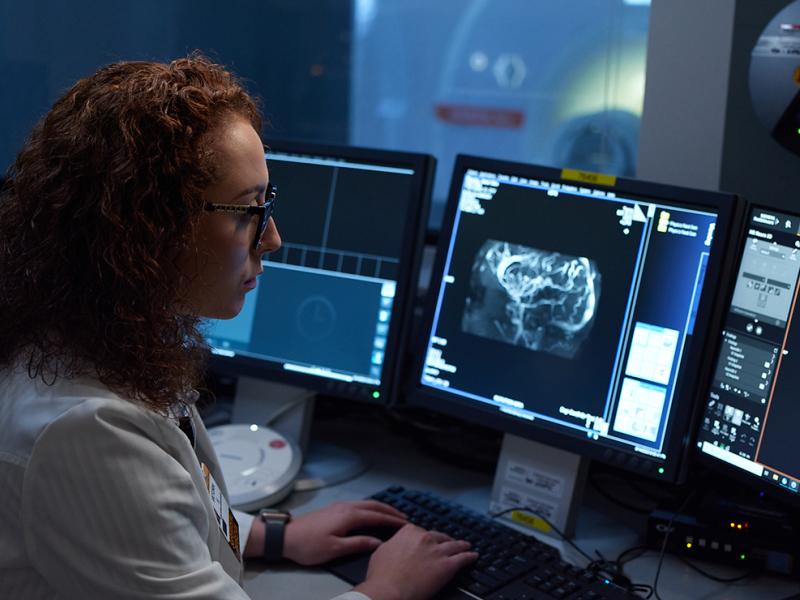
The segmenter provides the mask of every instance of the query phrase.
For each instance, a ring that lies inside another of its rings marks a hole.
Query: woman
[[[0,485],[0,597],[18,598],[247,598],[240,586],[241,558],[280,555],[304,565],[318,564],[349,553],[375,549],[366,581],[339,598],[384,600],[428,598],[459,569],[477,558],[466,543],[408,525],[400,512],[375,501],[341,503],[294,519],[286,526],[278,553],[261,520],[227,511],[224,483],[204,428],[193,405],[205,355],[199,324],[202,318],[231,318],[241,310],[246,293],[255,287],[263,254],[278,249],[281,241],[273,219],[274,193],[259,136],[261,119],[253,101],[229,72],[199,56],[164,64],[135,62],[113,64],[76,83],[37,125],[12,166],[0,206]],[[401,528],[386,544],[365,536],[346,536],[349,530],[372,525]]]

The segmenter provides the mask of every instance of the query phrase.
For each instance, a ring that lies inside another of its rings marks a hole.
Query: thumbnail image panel
[[[625,377],[623,383],[618,407],[613,427],[615,431],[653,442],[657,440],[666,394],[665,388]]]
[[[800,266],[800,250],[753,238],[749,238],[742,258],[742,262],[732,301],[732,311],[750,317],[759,317],[771,324],[781,327],[786,325]]]

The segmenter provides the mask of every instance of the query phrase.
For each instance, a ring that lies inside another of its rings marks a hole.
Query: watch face
[[[270,521],[288,523],[291,519],[291,514],[285,511],[274,510],[266,509],[262,509],[259,513],[263,521]]]

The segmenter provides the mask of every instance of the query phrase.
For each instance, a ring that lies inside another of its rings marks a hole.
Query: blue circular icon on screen
[[[335,307],[326,297],[317,295],[306,298],[298,307],[296,313],[296,322],[298,331],[300,335],[310,341],[320,341],[330,336],[336,326],[337,314]]]

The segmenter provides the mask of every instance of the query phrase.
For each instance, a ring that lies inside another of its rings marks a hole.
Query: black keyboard
[[[466,599],[507,600],[626,600],[642,598],[626,591],[588,570],[578,568],[562,560],[558,551],[552,547],[484,515],[430,493],[394,486],[375,494],[373,498],[391,505],[406,514],[411,522],[426,529],[440,531],[455,538],[469,541],[480,556],[477,562],[459,575],[437,598],[444,600]],[[327,568],[334,574],[354,585],[364,581],[370,554],[347,557],[328,564]],[[352,533],[372,535],[386,541],[396,530],[388,528],[371,528]]]

